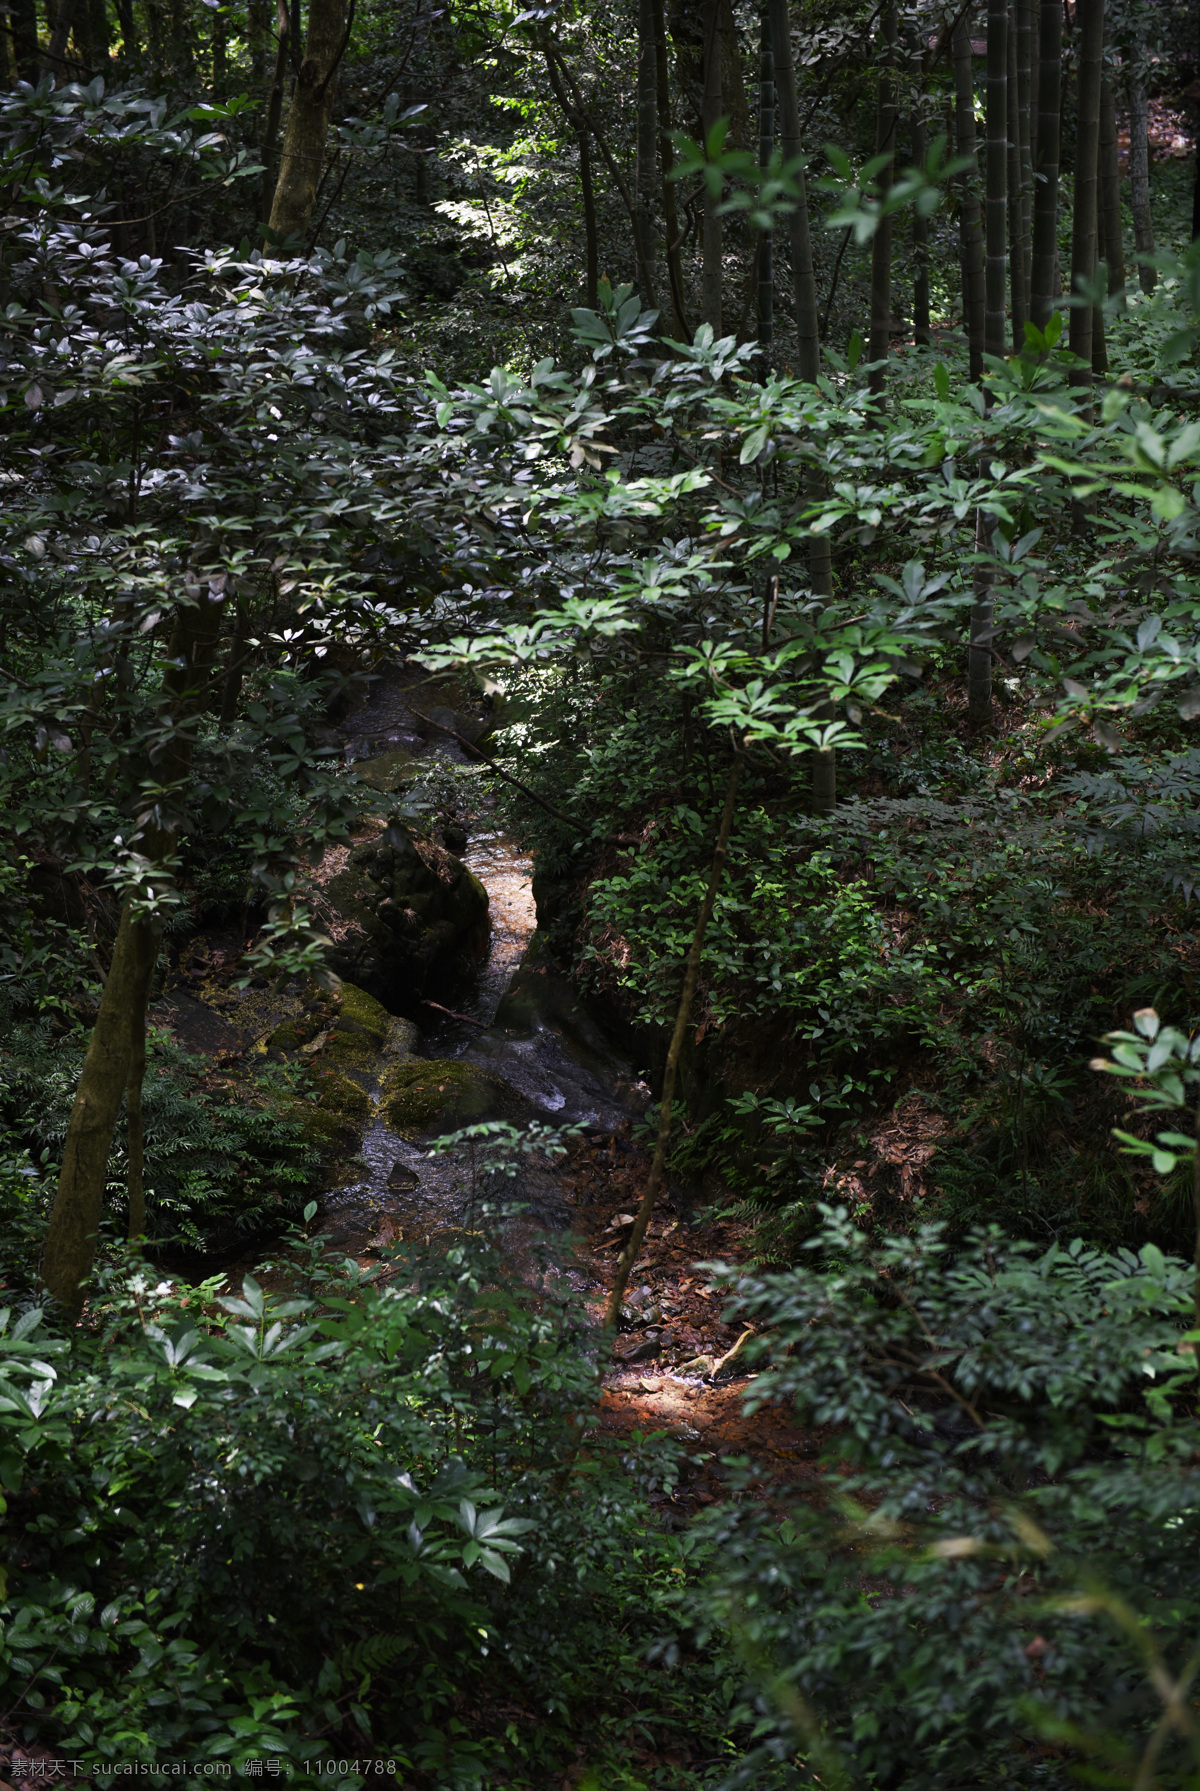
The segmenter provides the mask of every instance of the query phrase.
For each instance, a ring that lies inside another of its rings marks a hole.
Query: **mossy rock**
[[[293,1117],[299,1121],[305,1141],[319,1151],[323,1157],[339,1154],[351,1145],[357,1134],[346,1122],[335,1113],[312,1103],[298,1102],[290,1110]]]
[[[371,1067],[379,1049],[364,1031],[344,1031],[340,1027],[331,1033],[321,1050],[320,1059],[321,1063],[343,1064],[361,1068]]]
[[[371,1100],[359,1084],[335,1069],[327,1069],[320,1074],[320,1091],[317,1104],[320,1108],[348,1119],[356,1120],[365,1119],[371,1111]]]
[[[416,775],[420,768],[413,755],[405,749],[397,749],[369,759],[355,762],[352,770],[363,782],[383,793],[395,793]]]
[[[308,1035],[300,1030],[294,1020],[287,1020],[275,1028],[266,1041],[268,1051],[290,1052],[298,1050],[305,1041]]]
[[[501,1079],[459,1060],[417,1060],[399,1065],[387,1074],[381,1093],[381,1113],[389,1128],[402,1134],[419,1132],[438,1122],[455,1128],[497,1113],[515,1117],[515,1109],[521,1105],[519,1098]]]
[[[342,982],[340,992],[338,1031],[353,1036],[360,1033],[366,1035],[375,1049],[381,1048],[387,1036],[391,1017],[381,1003],[353,983]]]

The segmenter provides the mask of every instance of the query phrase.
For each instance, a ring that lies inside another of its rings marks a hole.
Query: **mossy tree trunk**
[[[335,73],[346,43],[347,27],[346,0],[310,0],[304,55],[295,82],[268,224],[273,238],[304,237],[312,220],[328,136]]]
[[[126,1102],[129,1125],[129,1236],[136,1238],[145,1231],[141,1094],[145,1065],[146,1012],[158,955],[160,930],[143,901],[129,899],[123,909],[112,960],[72,1107],[42,1268],[44,1284],[68,1309],[79,1309],[83,1284],[92,1267],[103,1209],[107,1166],[123,1098]],[[206,708],[224,606],[225,579],[219,578],[193,588],[189,602],[180,610],[167,650],[168,664],[158,711],[162,751],[151,755],[153,774],[166,795],[146,812],[133,843],[153,867],[170,859],[178,837],[179,821],[168,805],[177,800],[191,764],[195,720]],[[156,878],[152,867],[145,880],[152,889]]]

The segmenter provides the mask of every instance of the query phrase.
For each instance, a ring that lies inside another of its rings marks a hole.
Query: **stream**
[[[495,826],[494,799],[476,782],[477,796],[465,818],[467,845],[458,855],[488,892],[490,928],[487,953],[468,983],[455,991],[452,1014],[431,1009],[419,1029],[408,1021],[395,1019],[374,1071],[355,1074],[374,1101],[392,1064],[418,1058],[457,1061],[481,1072],[497,1092],[493,1112],[517,1123],[583,1127],[592,1136],[627,1131],[631,1116],[644,1110],[649,1094],[582,1006],[570,983],[549,957],[536,927],[531,859]],[[368,1124],[358,1157],[358,1176],[327,1192],[323,1224],[333,1249],[350,1253],[444,1235],[477,1222],[480,1189],[469,1146],[430,1156],[437,1125],[414,1137],[402,1137],[377,1114]],[[368,701],[344,726],[347,760],[359,761],[402,748],[424,763],[466,764],[468,758],[451,738],[428,740],[409,709],[399,668],[380,677]],[[537,1157],[510,1182],[485,1184],[483,1193],[519,1210],[520,1218],[505,1228],[512,1247],[541,1229],[563,1230],[572,1218],[553,1165]]]

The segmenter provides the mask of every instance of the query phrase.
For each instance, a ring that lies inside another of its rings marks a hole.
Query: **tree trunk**
[[[672,178],[673,150],[671,139],[670,83],[667,51],[664,0],[651,0],[653,21],[656,75],[656,90],[662,201],[666,242],[666,259],[676,333],[685,342],[692,341],[686,313],[681,255],[682,234],[679,228],[676,201],[676,184]]]
[[[1044,332],[1055,308],[1058,216],[1058,192],[1062,90],[1061,65],[1063,16],[1060,0],[1041,0],[1039,40],[1036,150],[1031,295],[1032,322]]]
[[[1014,353],[1019,353],[1024,345],[1026,275],[1023,257],[1022,226],[1021,137],[1015,4],[1008,23],[1007,102],[1007,196],[1009,235],[1011,334]]]
[[[787,220],[797,344],[797,373],[802,380],[815,385],[821,371],[820,323],[813,263],[805,176],[802,169],[797,174],[797,200]],[[785,163],[801,155],[801,128],[791,42],[788,0],[768,0],[782,151]],[[836,757],[833,748],[814,755],[812,782],[813,807],[816,813],[832,813],[836,802]],[[830,598],[833,594],[831,547],[827,532],[810,538],[808,565],[810,587],[816,597]],[[814,468],[805,475],[805,495],[817,502],[825,493],[825,482]]]
[[[720,336],[722,328],[722,276],[723,242],[722,220],[718,213],[721,195],[712,193],[706,187],[703,204],[702,237],[702,310],[704,318],[712,327],[715,336]],[[706,0],[704,22],[702,133],[706,139],[722,115],[722,34],[720,28],[720,0]]]
[[[132,0],[114,0],[120,29],[121,39],[120,59],[127,63],[137,59],[139,52],[139,45]]]
[[[9,20],[12,43],[13,62],[17,78],[35,85],[38,78],[38,26],[35,0],[10,0]]]
[[[704,939],[725,864],[736,805],[737,790],[744,760],[744,750],[737,748],[726,791],[724,807],[708,883],[697,919],[686,965],[684,982],[664,1073],[656,1144],[646,1188],[629,1238],[621,1256],[605,1315],[605,1327],[615,1331],[619,1323],[622,1302],[664,1175],[671,1131],[672,1111],[679,1066],[698,979]]]
[[[295,82],[268,226],[275,240],[306,235],[312,218],[328,134],[335,72],[346,42],[346,0],[310,0],[304,57]]]
[[[775,143],[775,76],[769,10],[764,2],[760,11],[759,125],[758,156],[759,166],[764,172],[769,166]],[[757,248],[757,343],[764,358],[763,377],[768,372],[773,343],[774,325],[773,311],[774,281],[773,231],[765,230],[760,233]]]
[[[66,54],[78,0],[62,0],[56,11],[47,47],[42,56],[42,71],[52,75],[57,86],[73,78],[75,71],[68,63]]]
[[[797,201],[787,218],[797,342],[797,373],[802,380],[815,384],[820,372],[820,325],[812,253],[805,175],[802,169],[797,176]],[[781,149],[785,163],[802,154],[801,131],[793,57],[791,49],[788,0],[768,0],[780,127]]]
[[[214,100],[219,102],[225,95],[228,83],[228,46],[227,21],[223,10],[219,8],[212,15],[211,30],[212,86]]]
[[[261,216],[264,230],[268,227],[276,183],[276,158],[287,66],[290,19],[287,0],[277,0],[277,36],[271,89],[269,97],[262,152],[263,163]]]
[[[955,75],[955,130],[957,155],[970,163],[961,176],[960,223],[964,327],[968,342],[970,380],[979,381],[983,367],[985,300],[984,248],[980,204],[970,27],[964,12],[956,22],[952,39]]]
[[[142,1167],[141,1105],[146,1009],[158,954],[159,928],[125,903],[111,964],[72,1109],[42,1267],[43,1279],[50,1292],[68,1308],[79,1309],[82,1283],[91,1270],[103,1207],[107,1165],[122,1099],[126,1099],[130,1125],[130,1177],[131,1235],[142,1235],[145,1225]],[[191,761],[194,720],[207,706],[212,667],[220,632],[226,582],[220,578],[198,588],[188,606],[179,613],[169,644],[158,717],[164,728],[165,748],[152,761],[154,777],[164,788],[176,788],[186,779]],[[178,824],[160,820],[153,809],[142,821],[133,843],[154,864],[170,858],[174,848]]]
[[[248,0],[247,11],[247,44],[250,62],[251,82],[254,87],[260,87],[267,79],[270,8],[266,0]]]
[[[1032,296],[1032,230],[1034,125],[1032,90],[1034,0],[1016,0],[1016,57],[1021,256],[1024,275],[1024,313],[1029,316]]]
[[[1007,0],[989,0],[987,19],[985,250],[985,305],[984,346],[986,355],[1004,357],[1006,336],[1007,237],[1008,21]]]
[[[651,280],[656,280],[657,264],[657,231],[654,221],[655,201],[658,184],[657,65],[655,44],[653,0],[638,0],[638,41],[636,167],[637,214],[646,270]],[[644,302],[652,308],[656,302],[652,292],[646,295]]]
[[[918,346],[930,346],[932,342],[929,271],[929,221],[914,206],[912,223],[913,269],[913,304],[914,340]],[[923,168],[926,160],[926,135],[924,121],[918,114],[914,114],[911,124],[911,138],[912,160],[916,167]]]
[[[1136,63],[1132,63],[1127,77],[1130,124],[1130,170],[1131,202],[1136,248],[1139,256],[1153,255],[1155,246],[1151,210],[1149,169],[1148,106],[1144,75]],[[1154,267],[1139,263],[1139,281],[1142,291],[1148,294],[1154,290],[1157,274]]]
[[[1009,15],[1008,0],[989,0],[987,22],[985,339],[985,354],[999,358],[1004,356],[1006,338],[1005,317],[1007,224]],[[993,572],[987,564],[977,564],[974,573],[968,656],[968,720],[973,729],[982,729],[990,723],[992,710],[992,641],[994,621]],[[990,552],[993,518],[981,509],[976,518],[976,554]],[[980,473],[985,475],[990,455],[984,450]]]
[[[1098,166],[1101,82],[1104,34],[1104,0],[1076,0],[1077,45],[1077,124],[1072,241],[1071,288],[1077,297],[1092,280],[1096,262]],[[1090,392],[1092,384],[1092,305],[1075,303],[1070,310],[1069,349],[1084,363],[1070,372],[1071,383]]]
[[[868,376],[870,392],[881,397],[886,387],[886,362],[890,344],[891,311],[892,221],[890,215],[880,222],[872,239],[868,360],[880,364]],[[890,158],[877,177],[877,188],[882,198],[891,188],[894,170],[896,112],[894,60],[898,31],[897,7],[889,1],[881,8],[880,23],[883,56],[878,75],[876,129],[876,155],[886,155]]]
[[[594,180],[592,167],[590,131],[584,124],[578,131],[580,177],[585,233],[585,290],[587,306],[594,310],[598,304],[599,256]]]
[[[103,1208],[107,1166],[115,1128],[130,1075],[132,1032],[131,1016],[140,1015],[142,1024],[158,950],[157,932],[144,920],[135,919],[128,902],[123,912],[99,1010],[72,1107],[42,1266],[42,1277],[51,1295],[74,1311],[81,1305],[81,1285],[91,1271]]]
[[[1099,155],[1099,214],[1102,220],[1102,252],[1108,271],[1107,289],[1110,296],[1123,298],[1127,282],[1124,255],[1115,93],[1112,73],[1106,66],[1102,72],[1100,104]]]

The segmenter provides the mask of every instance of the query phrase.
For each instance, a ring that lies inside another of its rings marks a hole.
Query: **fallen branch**
[[[489,1025],[474,1018],[447,1008],[427,998],[422,998],[422,1005],[431,1008],[448,1017],[471,1025],[483,1030],[490,1030]]]
[[[415,718],[450,736],[477,759],[488,766],[495,774],[516,787],[555,818],[578,832],[578,822],[565,815],[514,775],[505,771],[470,741],[451,728],[408,706]]]

